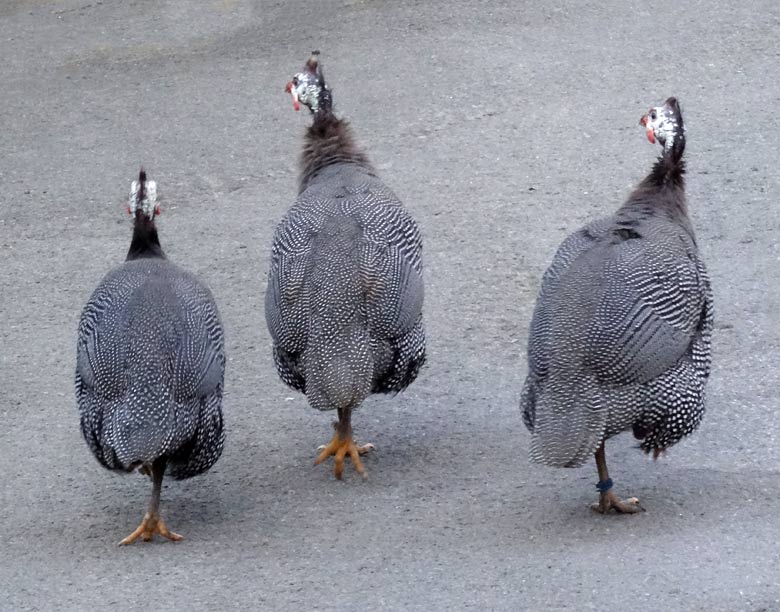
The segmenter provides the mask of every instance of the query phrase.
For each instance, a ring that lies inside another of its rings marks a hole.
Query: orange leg
[[[337,479],[342,480],[345,456],[349,456],[357,472],[366,479],[366,473],[359,456],[365,454],[375,446],[368,444],[361,446],[356,445],[353,439],[351,425],[351,411],[339,409],[339,420],[335,425],[336,430],[330,443],[320,448],[321,451],[314,463],[318,465],[330,456],[334,456],[334,474]]]
[[[123,545],[127,545],[132,543],[140,537],[144,541],[150,541],[155,534],[173,541],[179,541],[184,537],[168,530],[159,514],[153,515],[147,512],[138,528],[118,544]]]
[[[173,541],[177,541],[184,538],[180,535],[168,530],[159,514],[159,507],[162,482],[166,464],[165,459],[158,459],[151,467],[151,471],[147,466],[145,473],[149,473],[153,481],[153,490],[148,510],[139,526],[129,535],[119,542],[120,545],[127,545],[132,543],[140,537],[144,541],[150,541],[155,534]]]

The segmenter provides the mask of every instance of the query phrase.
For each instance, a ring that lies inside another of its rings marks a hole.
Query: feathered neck
[[[688,222],[688,213],[685,192],[685,162],[682,158],[685,147],[684,137],[678,137],[673,145],[664,151],[654,164],[650,172],[637,187],[622,207],[624,209],[642,209],[648,214],[665,214],[675,220]]]
[[[301,157],[301,173],[299,183],[299,193],[303,192],[321,171],[327,166],[338,163],[350,163],[359,165],[373,174],[374,170],[367,157],[355,143],[350,124],[345,120],[339,119],[327,108],[322,108],[314,114],[313,124],[309,127],[305,136],[303,149]]]
[[[153,219],[150,219],[139,210],[134,221],[134,226],[131,244],[126,259],[128,261],[145,258],[160,258],[165,259],[166,257],[161,247],[156,227]]]
[[[663,153],[654,164],[652,170],[639,186],[639,188],[655,188],[660,189],[665,187],[684,190],[685,161],[683,160],[681,151],[675,154],[674,150],[678,147],[676,145],[671,149]],[[684,149],[684,141],[682,146]]]

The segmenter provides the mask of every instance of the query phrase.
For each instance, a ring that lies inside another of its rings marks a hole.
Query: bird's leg
[[[600,492],[600,502],[590,507],[595,511],[605,514],[612,509],[619,513],[636,513],[644,510],[639,504],[639,500],[633,497],[623,501],[611,490],[612,486],[612,481],[609,477],[606,461],[605,448],[603,440],[595,454],[595,458],[600,482],[596,485]]]
[[[124,545],[130,544],[140,537],[145,541],[150,541],[155,534],[174,541],[182,540],[182,536],[168,530],[163,521],[159,513],[159,508],[162,482],[167,460],[163,458],[155,461],[152,466],[151,471],[153,483],[153,490],[149,505],[149,508],[138,528],[128,536],[122,540],[119,544]]]
[[[375,447],[370,444],[357,446],[353,439],[351,424],[351,409],[338,408],[339,419],[335,426],[335,433],[330,443],[320,448],[321,452],[315,461],[315,465],[322,463],[327,457],[334,456],[334,473],[337,479],[342,479],[344,460],[347,455],[351,458],[356,470],[362,477],[366,478],[365,470],[359,457]]]

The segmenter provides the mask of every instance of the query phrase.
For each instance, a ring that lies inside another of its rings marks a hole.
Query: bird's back
[[[372,391],[399,390],[413,379],[424,355],[424,337],[422,326],[421,236],[415,223],[394,195],[370,170],[349,163],[327,165],[308,185],[278,227],[274,240],[266,303],[266,317],[274,340],[276,364],[284,381],[306,392],[312,404],[323,408],[357,401]]]
[[[709,335],[703,332],[711,322],[709,284],[689,226],[660,215],[626,215],[622,209],[615,215],[594,222],[569,237],[559,249],[544,278],[534,314],[529,341],[529,372],[522,398],[525,422],[533,434],[532,459],[553,465],[579,465],[594,452],[604,437],[634,426],[647,408],[687,393],[694,396],[691,401],[700,405],[702,386],[692,356],[706,334],[707,364],[701,363],[701,371],[708,370]],[[693,365],[691,372],[684,366]]]
[[[207,469],[220,455],[223,441],[221,403],[225,359],[221,323],[211,294],[195,277],[164,259],[142,259],[126,262],[108,274],[94,292],[83,312],[80,323],[77,357],[76,387],[84,436],[102,464],[115,469],[127,469],[163,456],[171,457],[171,471],[175,476],[186,477]]]

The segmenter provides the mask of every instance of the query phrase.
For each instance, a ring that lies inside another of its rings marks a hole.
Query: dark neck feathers
[[[687,221],[688,215],[685,193],[685,163],[682,157],[685,147],[684,135],[678,135],[677,139],[672,147],[664,151],[654,164],[650,172],[634,191],[624,205],[622,209],[642,209],[648,214],[664,214],[678,221]]]
[[[682,158],[685,148],[685,138],[683,133],[680,133],[676,137],[673,145],[664,151],[654,165],[649,175],[645,178],[640,186],[653,186],[661,188],[667,186],[684,189],[684,183],[685,163]],[[679,129],[682,131],[682,124]]]
[[[161,247],[156,227],[153,219],[149,219],[140,209],[136,213],[131,244],[125,261],[130,261],[145,258],[164,258],[166,257]]]
[[[358,165],[373,173],[374,171],[367,157],[358,147],[355,143],[351,128],[348,122],[337,118],[331,111],[320,108],[314,115],[314,123],[308,128],[304,141],[304,145],[301,157],[301,172],[299,184],[299,194],[304,191],[321,170],[330,165],[338,163],[350,163]]]

